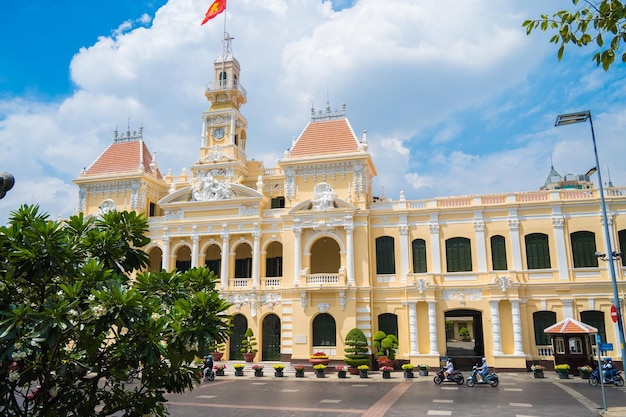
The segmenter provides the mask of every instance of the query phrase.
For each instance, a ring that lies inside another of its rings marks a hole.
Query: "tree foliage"
[[[368,346],[367,338],[362,330],[358,328],[352,328],[345,337],[345,342],[346,348],[344,348],[345,354],[344,362],[351,367],[357,367],[361,365],[366,365],[369,363]]]
[[[626,6],[624,2],[613,0],[596,1],[582,0],[571,0],[577,9],[572,11],[562,10],[552,15],[542,15],[540,19],[526,20],[523,24],[529,35],[536,29],[555,32],[549,42],[560,45],[558,52],[558,61],[562,59],[566,46],[572,44],[581,47],[596,44],[599,50],[592,57],[598,66],[602,65],[606,72],[614,62],[616,57],[619,53],[622,43],[626,41]],[[626,53],[621,53],[621,61],[626,63]]]
[[[204,355],[212,341],[225,341],[230,333],[229,318],[225,313],[229,306],[215,289],[217,278],[205,268],[195,268],[185,272],[138,272],[132,280],[129,275],[146,267],[149,258],[141,248],[150,242],[146,235],[148,227],[146,218],[133,212],[110,212],[100,218],[73,216],[66,222],[52,221],[35,206],[23,206],[11,214],[8,226],[0,228],[0,374],[4,381],[0,385],[0,415],[25,416],[108,416],[114,414],[123,416],[166,415],[164,392],[177,393],[192,389],[198,381],[197,371],[192,365],[194,358]]]

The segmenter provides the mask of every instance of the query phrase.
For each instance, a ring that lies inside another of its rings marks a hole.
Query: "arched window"
[[[221,269],[221,251],[218,245],[212,244],[207,250],[205,254],[205,265],[209,270],[213,271],[214,274],[219,277]]]
[[[580,314],[580,318],[581,322],[591,325],[597,329],[602,341],[605,342],[607,341],[606,337],[606,333],[604,315],[602,311],[589,310],[587,311],[582,311]],[[595,336],[592,340],[592,345],[596,343]]]
[[[551,345],[550,336],[544,332],[544,330],[557,322],[556,319],[556,313],[551,311],[538,311],[533,313],[533,318],[535,338],[535,344],[539,346]]]
[[[548,235],[540,233],[534,233],[525,236],[527,267],[529,270],[536,269],[550,269],[551,267],[549,248],[548,239]]]
[[[376,239],[376,274],[395,274],[395,260],[394,241],[393,237],[383,236]]]
[[[176,258],[176,267],[177,271],[183,272],[189,270],[191,267],[191,251],[189,247],[183,246],[177,251]]]
[[[491,248],[492,262],[492,266],[493,270],[508,270],[506,250],[505,238],[500,235],[495,235],[490,238]]]
[[[459,272],[472,271],[472,264],[470,238],[457,237],[455,238],[446,239],[446,254],[447,272]]]
[[[595,257],[596,249],[595,235],[593,232],[585,231],[579,231],[570,234],[570,238],[572,249],[574,268],[594,267],[598,267],[598,260],[596,256]]]
[[[219,77],[219,86],[222,87],[226,87],[227,85],[227,76],[226,72],[220,72]]]
[[[617,250],[618,251],[622,253],[621,260],[621,262],[622,266],[626,266],[626,257],[624,252],[626,251],[626,230],[621,230],[619,231],[618,232],[618,238],[619,246]]]
[[[392,334],[398,337],[398,319],[396,314],[388,313],[383,313],[378,316],[378,329],[388,335]]]
[[[336,326],[335,319],[330,314],[322,313],[315,317],[312,324],[313,338],[312,338],[314,346],[336,346]]]
[[[416,239],[412,241],[413,273],[426,273],[427,271],[426,243],[424,239]]]
[[[268,247],[266,253],[266,277],[283,277],[283,261],[282,244],[279,242],[272,242]]]
[[[252,251],[250,245],[243,243],[236,247],[235,256],[235,278],[250,278],[252,269]]]

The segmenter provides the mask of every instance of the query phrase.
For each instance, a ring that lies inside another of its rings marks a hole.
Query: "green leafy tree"
[[[576,9],[571,11],[562,10],[552,15],[542,15],[540,19],[526,20],[523,24],[529,35],[536,29],[555,32],[549,42],[560,45],[558,52],[558,61],[562,59],[566,45],[575,45],[581,47],[595,44],[599,49],[592,58],[599,67],[601,65],[606,72],[614,62],[616,57],[619,53],[622,43],[626,41],[626,7],[623,2],[611,0],[596,1],[582,0],[572,0]],[[621,61],[626,63],[626,53],[621,53]]]
[[[192,363],[195,358],[204,354],[212,340],[225,341],[230,333],[229,318],[225,313],[230,306],[215,289],[217,278],[205,268],[195,268],[185,272],[136,272],[148,266],[149,257],[141,248],[150,242],[146,235],[149,226],[144,216],[131,212],[110,212],[99,218],[76,215],[65,221],[52,221],[35,206],[23,206],[11,214],[8,225],[0,228],[0,367],[0,415],[25,416],[162,416],[167,415],[164,393],[191,390],[199,380]],[[36,389],[37,396],[29,398]]]
[[[392,334],[387,334],[382,331],[377,331],[374,335],[372,344],[374,348],[378,351],[379,356],[387,356],[390,360],[394,360],[395,358],[398,347],[398,340],[396,336]]]
[[[368,347],[368,343],[367,338],[361,329],[353,328],[348,333],[346,336],[345,341],[346,348],[344,348],[345,354],[344,362],[351,367],[356,367],[369,364]]]

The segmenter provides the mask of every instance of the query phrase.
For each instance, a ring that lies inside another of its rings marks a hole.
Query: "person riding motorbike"
[[[489,372],[489,367],[488,365],[485,357],[483,357],[482,360],[482,364],[478,369],[479,382],[485,379]]]
[[[602,372],[605,384],[612,380],[616,372],[616,370],[613,365],[612,360],[610,357],[606,357],[602,365]]]
[[[445,366],[444,373],[444,379],[447,380],[454,370],[454,366],[452,361],[448,358]]]
[[[203,374],[205,378],[212,372],[213,372],[213,366],[214,362],[212,356],[213,355],[208,355],[203,358],[205,359],[203,367]]]

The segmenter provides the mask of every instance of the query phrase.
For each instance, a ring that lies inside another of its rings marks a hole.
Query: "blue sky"
[[[571,1],[511,0],[494,1],[482,0],[365,0],[324,2],[320,0],[229,0],[226,13],[200,27],[210,0],[93,1],[61,0],[55,2],[7,0],[0,18],[0,108],[0,169],[16,176],[16,185],[0,203],[0,224],[22,203],[37,203],[54,218],[68,216],[76,211],[79,190],[72,182],[112,141],[114,128],[135,130],[143,126],[145,140],[163,172],[178,174],[196,161],[200,142],[201,114],[210,106],[204,97],[204,87],[212,78],[212,62],[220,52],[223,27],[234,37],[233,50],[242,67],[241,81],[248,92],[248,103],[241,109],[248,120],[248,156],[272,167],[310,119],[310,106],[339,108],[345,102],[349,120],[358,137],[365,130],[379,175],[374,184],[375,193],[389,198],[426,199],[434,197],[536,190],[543,184],[552,162],[559,173],[584,173],[594,165],[589,128],[583,125],[554,128],[557,113],[592,109],[604,179],[620,186],[626,185],[626,165],[622,161],[626,123],[625,65],[617,64],[608,73],[594,66],[591,49],[569,49],[560,63],[546,33],[527,36],[521,25],[525,19],[571,6]]]

